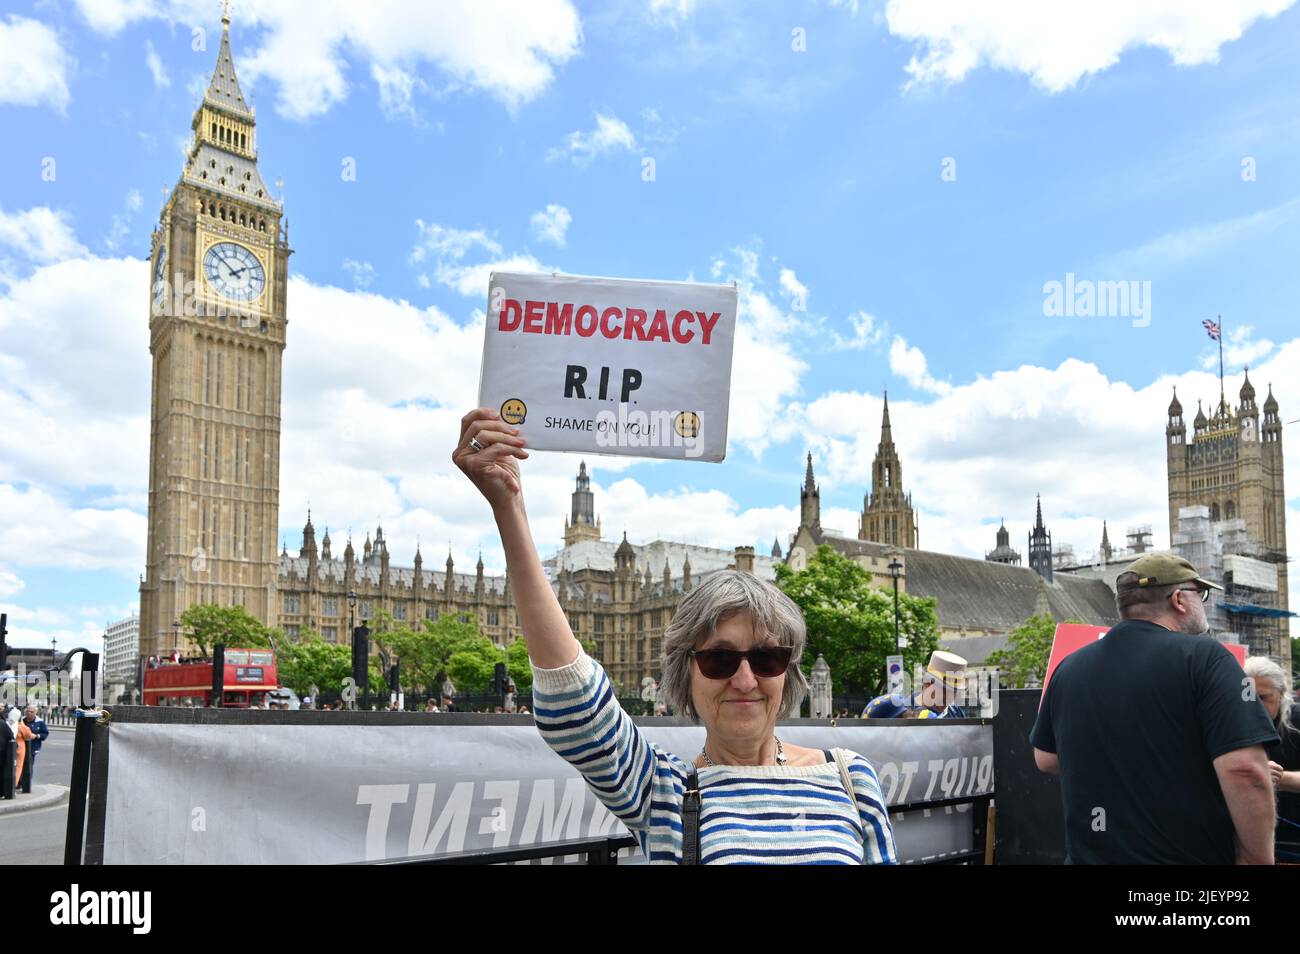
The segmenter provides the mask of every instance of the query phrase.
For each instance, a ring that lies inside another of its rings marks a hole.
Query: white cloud
[[[1254,339],[1254,328],[1250,324],[1227,329],[1223,345],[1223,358],[1226,372],[1231,373],[1236,369],[1255,364],[1274,350],[1275,346],[1271,339]],[[1217,371],[1219,358],[1219,349],[1217,343],[1207,340],[1207,344],[1201,355],[1201,365],[1204,369]]]
[[[381,110],[387,119],[405,118],[416,124],[419,120],[414,105],[414,92],[424,86],[415,74],[400,68],[376,63],[371,66],[371,74],[379,89]]]
[[[534,236],[539,240],[546,241],[561,247],[566,244],[566,232],[572,220],[572,216],[568,209],[563,206],[551,202],[545,209],[534,213],[531,218],[531,224]]]
[[[65,111],[70,99],[68,77],[76,62],[63,48],[55,31],[40,21],[10,14],[7,23],[0,21],[0,103],[19,105],[49,105],[61,113]]]
[[[25,588],[25,582],[13,572],[0,567],[0,598],[5,598],[17,595]]]
[[[84,253],[84,249],[77,240],[65,212],[44,207],[36,207],[19,212],[7,213],[0,207],[0,248],[8,248],[17,252],[24,260],[38,264],[56,261]]]
[[[890,371],[904,378],[913,388],[939,394],[945,394],[951,391],[951,385],[946,382],[937,380],[929,374],[927,359],[919,347],[909,346],[903,336],[895,335],[889,351]]]
[[[1028,0],[987,0],[975,4],[962,0],[889,0],[884,13],[890,33],[920,45],[923,51],[905,66],[910,85],[938,82],[956,83],[983,65],[1027,74],[1037,86],[1052,94],[1074,87],[1081,79],[1112,67],[1126,51],[1149,46],[1165,50],[1176,65],[1188,66],[1217,62],[1222,45],[1239,38],[1256,20],[1275,16],[1292,5],[1295,0],[1240,0],[1234,4],[1216,0],[1149,0],[1140,4],[1122,0],[1062,0],[1050,4]]]
[[[795,272],[789,268],[781,268],[779,275],[779,282],[780,286],[790,300],[792,310],[796,312],[806,311],[808,290],[806,286],[799,281]]]
[[[649,7],[648,11],[651,19],[677,26],[692,15],[697,4],[697,0],[649,0]]]
[[[1285,235],[1295,228],[1295,219],[1300,216],[1300,196],[1263,210],[1237,217],[1201,225],[1190,226],[1163,234],[1136,248],[1121,252],[1104,260],[1102,270],[1127,276],[1147,275],[1164,270],[1177,268],[1200,261],[1220,258],[1229,253],[1233,247],[1244,241],[1265,241],[1272,232],[1281,231]]]
[[[138,189],[131,188],[127,193],[124,199],[123,210],[113,215],[108,235],[104,238],[104,243],[110,252],[116,252],[121,244],[128,238],[132,221],[144,202]]]
[[[486,298],[490,273],[496,271],[532,272],[557,270],[541,264],[533,255],[522,253],[507,254],[502,246],[481,229],[463,230],[417,219],[418,239],[407,260],[417,266],[429,261],[433,264],[432,279],[466,296]],[[418,277],[423,287],[431,287],[430,274],[422,273]],[[473,261],[486,255],[486,260]]]
[[[1056,544],[1071,543],[1081,557],[1091,556],[1100,543],[1102,520],[1108,520],[1112,544],[1121,545],[1128,526],[1151,524],[1157,546],[1169,546],[1163,426],[1174,385],[1189,416],[1198,398],[1218,400],[1218,374],[1197,370],[1160,378],[1141,387],[1110,379],[1091,363],[1069,358],[1053,368],[1026,365],[985,375],[924,402],[890,398],[892,433],[902,464],[903,486],[917,506],[922,548],[979,558],[992,547],[999,520],[1005,516],[1014,544],[1021,549],[1034,516],[1034,495],[1042,493],[1044,514]],[[801,436],[811,442],[823,503],[840,499],[858,500],[869,487],[881,416],[881,396],[856,392],[833,392],[790,407],[777,439]],[[1287,420],[1300,403],[1300,337],[1284,344],[1250,373],[1262,405],[1270,381]],[[1300,467],[1300,451],[1286,446],[1288,471]],[[1242,377],[1235,373],[1226,384],[1234,403]],[[803,461],[790,461],[792,471]]]
[[[551,161],[568,158],[580,166],[588,165],[597,157],[620,151],[632,151],[636,149],[636,139],[628,125],[616,116],[608,116],[598,113],[596,117],[596,128],[588,132],[574,131],[567,135],[562,146],[553,148],[548,153],[547,158]]]
[[[146,63],[155,86],[159,88],[164,88],[170,86],[170,78],[151,40],[146,39]]]
[[[354,287],[359,290],[367,289],[372,282],[375,275],[375,269],[372,263],[350,259],[346,259],[342,264],[342,268],[352,277]]]
[[[107,510],[72,506],[48,490],[33,488],[26,490],[0,482],[0,548],[15,564],[31,567],[55,567],[80,570],[115,570],[129,575],[143,569],[147,527],[144,515],[121,509]]]
[[[557,69],[579,53],[582,37],[581,20],[571,0],[532,0],[524,5],[504,0],[446,0],[436,3],[411,3],[406,0],[281,0],[239,6],[234,13],[236,68],[242,82],[253,86],[265,78],[277,86],[277,111],[290,118],[301,120],[324,114],[348,96],[350,58],[369,66],[380,88],[381,104],[399,114],[406,112],[421,69],[432,66],[449,86],[485,93],[513,110],[537,98],[552,83]],[[194,0],[77,0],[77,6],[93,28],[110,34],[139,19],[158,18],[175,23],[208,25],[215,19],[210,5]],[[246,31],[260,27],[254,49]],[[209,26],[209,48],[215,48],[216,27]]]
[[[860,311],[848,316],[848,321],[853,331],[852,336],[844,336],[838,330],[832,329],[832,339],[837,349],[860,350],[876,346],[882,341],[886,330],[884,324],[879,324],[874,316],[864,311]]]

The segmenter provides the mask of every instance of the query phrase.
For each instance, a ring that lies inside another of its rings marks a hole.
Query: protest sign
[[[497,409],[508,424],[518,427],[530,448],[675,459],[722,461],[726,453],[732,356],[736,331],[737,293],[735,285],[625,280],[562,275],[495,272],[490,275],[479,405]]]

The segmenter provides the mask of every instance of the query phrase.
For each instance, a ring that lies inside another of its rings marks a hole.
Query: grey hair
[[[1246,675],[1256,679],[1266,679],[1270,681],[1280,697],[1279,715],[1276,723],[1282,736],[1294,729],[1291,719],[1291,711],[1294,700],[1292,681],[1289,673],[1270,658],[1261,656],[1254,656],[1246,659],[1243,668]]]
[[[785,679],[777,718],[785,718],[798,711],[808,691],[808,685],[799,665],[806,642],[806,627],[799,606],[777,587],[747,572],[723,569],[710,574],[681,602],[663,637],[661,665],[661,694],[673,711],[698,723],[699,717],[692,703],[692,669],[691,650],[714,633],[718,624],[737,613],[748,612],[760,637],[772,637],[779,645],[792,648],[793,654]]]

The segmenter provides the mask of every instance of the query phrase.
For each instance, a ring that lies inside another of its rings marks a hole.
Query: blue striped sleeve
[[[546,744],[581,773],[595,796],[617,817],[631,829],[646,828],[650,823],[652,781],[655,773],[655,751],[618,703],[603,667],[581,650],[573,663],[558,669],[533,668],[534,719]]]
[[[855,752],[849,764],[849,773],[853,784],[864,833],[864,864],[899,864],[892,823],[875,771],[870,762]]]

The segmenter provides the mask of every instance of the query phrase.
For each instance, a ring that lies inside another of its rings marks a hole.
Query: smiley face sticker
[[[693,411],[682,411],[675,416],[674,423],[674,428],[677,434],[684,438],[695,438],[700,435],[701,423],[699,415]]]
[[[511,425],[518,425],[525,422],[527,410],[525,403],[521,400],[512,398],[505,401],[502,405],[500,411],[502,420]]]

